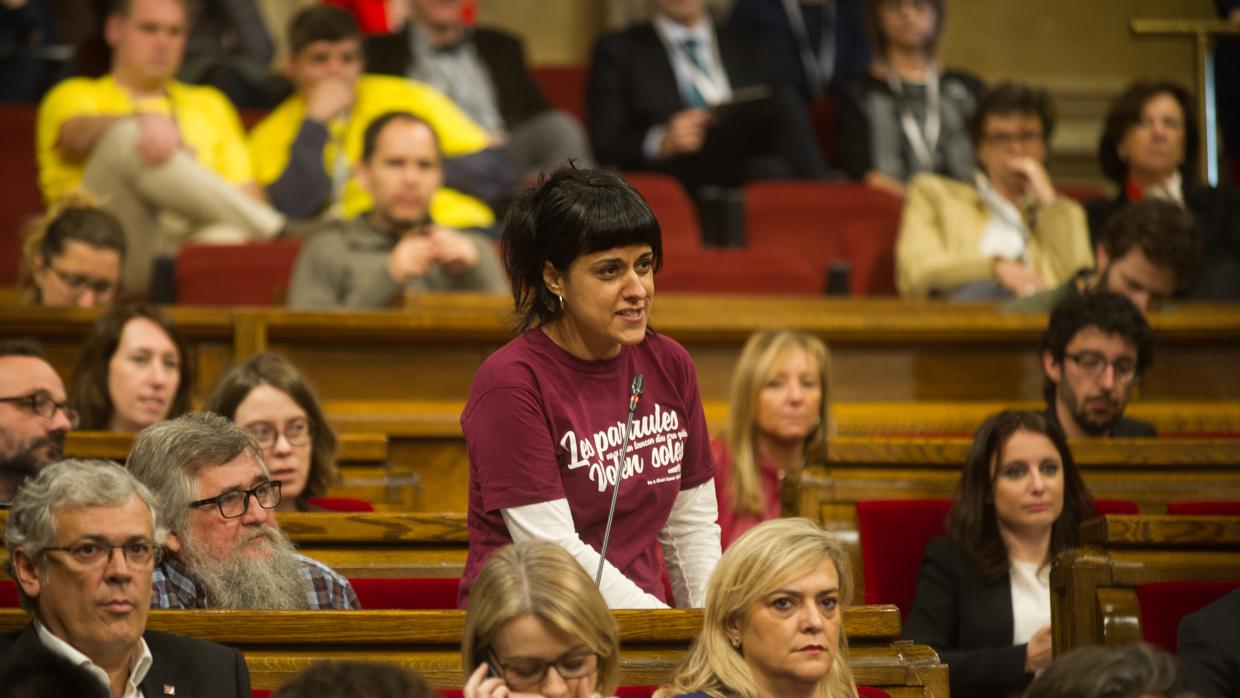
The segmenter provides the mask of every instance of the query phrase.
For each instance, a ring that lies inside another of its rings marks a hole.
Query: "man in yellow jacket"
[[[183,84],[173,79],[182,61],[187,31],[186,0],[121,0],[106,21],[106,35],[113,52],[112,72],[100,78],[75,77],[61,82],[40,102],[36,138],[40,186],[49,206],[79,185],[93,192],[119,220],[128,240],[122,280],[128,292],[139,294],[147,290],[154,255],[172,252],[186,238],[212,231],[217,240],[226,228],[228,240],[268,238],[283,229],[285,218],[263,202],[261,191],[253,184],[250,163],[238,114],[225,96],[214,88]],[[179,219],[178,225],[167,225],[169,211]]]
[[[251,131],[248,144],[255,176],[276,208],[293,218],[312,218],[326,211],[348,219],[372,208],[371,196],[359,183],[354,170],[361,157],[363,134],[373,118],[388,112],[409,112],[431,125],[444,155],[445,187],[434,194],[430,215],[435,222],[457,228],[485,227],[495,224],[489,205],[510,193],[516,180],[508,153],[493,142],[488,134],[445,96],[426,85],[399,77],[365,75],[360,31],[351,13],[331,5],[313,5],[299,12],[290,23],[288,74],[297,91]]]
[[[952,300],[986,300],[1027,296],[1063,284],[1081,269],[1093,268],[1085,214],[1082,206],[1056,193],[1044,165],[1054,124],[1054,111],[1046,91],[1012,83],[1000,83],[983,97],[974,115],[971,129],[979,170],[970,184],[931,174],[918,175],[910,186],[896,247],[896,284],[901,295],[910,298],[940,297]]]

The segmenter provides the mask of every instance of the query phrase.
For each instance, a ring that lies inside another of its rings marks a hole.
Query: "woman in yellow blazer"
[[[942,297],[952,300],[986,300],[1023,296],[1060,285],[1082,269],[1093,267],[1085,213],[1080,205],[1056,193],[1045,171],[1046,150],[1054,125],[1054,112],[1046,91],[1004,82],[984,95],[970,125],[979,167],[972,184],[927,174],[916,177],[910,186],[896,247],[897,289],[906,298]]]

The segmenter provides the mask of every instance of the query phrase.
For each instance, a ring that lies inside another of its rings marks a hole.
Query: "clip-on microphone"
[[[631,384],[629,404],[627,416],[621,449],[617,460],[616,481],[610,505],[596,578],[596,586],[601,585],[601,579],[606,559],[606,554],[618,499],[618,495],[623,477],[623,470],[627,455],[627,448],[632,420],[644,388],[644,378],[642,374],[635,374]]]

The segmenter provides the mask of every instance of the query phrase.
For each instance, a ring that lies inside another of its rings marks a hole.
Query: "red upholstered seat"
[[[460,578],[355,578],[349,580],[357,595],[362,608],[369,610],[451,610],[457,608],[457,596]]]
[[[375,510],[373,504],[364,500],[349,498],[327,497],[315,497],[307,500],[310,505],[334,512],[372,512]]]
[[[192,244],[183,246],[177,254],[175,266],[176,292],[177,303],[184,305],[264,305],[283,304],[290,278],[301,244],[301,240],[277,240],[272,242],[237,245],[208,245]]]
[[[1096,499],[1094,502],[1095,513],[1100,516],[1109,514],[1114,515],[1135,515],[1139,513],[1139,508],[1136,502],[1130,500],[1112,499]]]
[[[1174,654],[1176,650],[1176,638],[1179,625],[1182,618],[1208,605],[1234,590],[1240,588],[1240,581],[1181,581],[1143,584],[1135,587],[1140,609],[1143,640]]]
[[[1167,513],[1173,515],[1202,515],[1225,516],[1240,516],[1240,501],[1183,501],[1168,503]]]
[[[7,579],[0,581],[0,608],[16,608],[20,606],[20,601],[15,581]]]
[[[866,686],[858,686],[858,694],[859,698],[890,698],[890,694],[880,689]]]
[[[921,500],[874,500],[858,502],[856,506],[865,586],[865,604],[896,604],[906,617],[913,600],[925,546],[933,537],[946,533],[945,522],[953,501],[945,499],[925,499]]]
[[[36,104],[2,104],[0,108],[0,133],[5,134],[0,140],[0,208],[0,286],[12,286],[16,284],[21,258],[21,233],[26,222],[43,212],[43,200],[38,185],[35,143]]]
[[[268,689],[252,689],[252,694],[254,698],[268,698],[272,693],[272,691]]]
[[[531,67],[530,73],[549,102],[556,108],[569,112],[584,124],[586,119],[585,110],[585,93],[586,71],[585,66],[570,65],[566,66],[549,66]]]
[[[794,254],[738,249],[702,249],[695,252],[668,253],[665,257],[663,269],[656,277],[656,289],[660,292],[761,294],[784,295],[821,295],[824,282],[823,275],[817,271],[804,259]]]
[[[660,224],[665,257],[685,252],[695,252],[702,250],[702,236],[696,208],[691,198],[677,179],[666,174],[627,172],[621,175],[647,202]]]
[[[788,257],[799,257],[808,261],[822,280],[832,260],[848,260],[854,269],[849,291],[853,294],[895,294],[894,279],[888,271],[901,214],[901,202],[891,195],[859,184],[798,181],[761,181],[745,185],[746,240],[752,250],[779,252]]]

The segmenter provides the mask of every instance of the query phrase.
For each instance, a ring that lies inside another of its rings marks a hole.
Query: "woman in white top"
[[[1034,412],[1006,411],[988,418],[976,432],[947,523],[949,535],[933,539],[926,548],[914,602],[904,630],[904,638],[933,646],[950,668],[951,695],[955,697],[1020,695],[1035,672],[1047,667],[1051,659],[1049,577],[1050,560],[1059,552],[1077,544],[1079,524],[1093,513],[1092,503],[1060,429]]]

